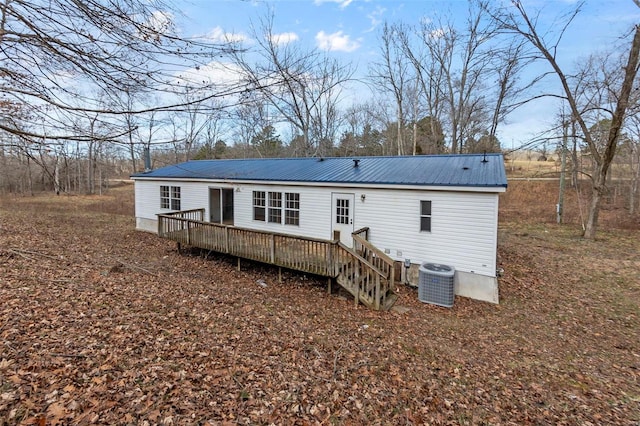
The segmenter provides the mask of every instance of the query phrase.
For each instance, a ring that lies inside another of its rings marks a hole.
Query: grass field
[[[124,185],[103,196],[67,196],[5,197],[0,200],[0,424],[165,424],[448,424],[477,425],[563,424],[568,425],[603,424],[635,425],[640,419],[640,231],[632,226],[618,227],[613,210],[604,211],[603,226],[596,241],[581,240],[577,198],[567,204],[572,216],[569,225],[555,225],[555,182],[518,181],[501,198],[498,265],[506,270],[500,281],[501,302],[498,306],[457,297],[452,310],[421,304],[414,289],[399,288],[401,311],[379,312],[354,307],[351,299],[326,293],[323,280],[288,272],[278,284],[276,270],[253,263],[237,273],[233,258],[179,255],[171,242],[134,230],[132,186]]]

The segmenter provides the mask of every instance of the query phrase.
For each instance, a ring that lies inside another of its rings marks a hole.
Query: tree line
[[[0,61],[2,65],[0,99],[0,192],[32,192],[40,190],[95,193],[107,188],[109,180],[145,169],[144,152],[151,152],[152,168],[191,159],[308,156],[414,155],[452,153],[507,152],[497,135],[512,111],[539,98],[550,97],[562,100],[560,110],[548,112],[558,123],[538,139],[520,144],[527,149],[550,146],[567,154],[573,182],[582,177],[591,182],[591,208],[584,236],[595,236],[598,214],[614,161],[627,173],[630,213],[637,211],[640,174],[640,138],[638,74],[640,33],[638,24],[631,26],[608,51],[595,53],[565,70],[557,57],[563,36],[585,5],[577,2],[554,22],[544,23],[538,10],[527,10],[519,0],[507,4],[470,0],[464,17],[444,12],[415,23],[385,22],[378,32],[378,54],[358,83],[362,99],[348,99],[347,88],[356,86],[355,65],[340,61],[318,48],[305,48],[275,31],[272,13],[264,15],[250,30],[251,46],[231,36],[222,42],[181,36],[178,9],[162,0],[126,0],[69,2],[65,0],[1,0]],[[533,63],[546,63],[547,70],[533,76],[529,71]],[[551,80],[558,86],[541,85]]]

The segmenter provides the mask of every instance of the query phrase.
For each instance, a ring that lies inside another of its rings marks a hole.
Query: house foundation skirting
[[[499,300],[498,282],[497,278],[484,275],[456,270],[454,282],[456,295],[466,297],[477,300],[498,304]],[[412,264],[408,270],[404,268],[403,262],[397,262],[402,270],[401,278],[401,282],[407,283],[411,286],[417,287],[419,283],[419,264]]]
[[[136,217],[136,229],[142,231],[151,232],[157,234],[158,230],[158,221],[154,219],[150,219],[146,218]]]

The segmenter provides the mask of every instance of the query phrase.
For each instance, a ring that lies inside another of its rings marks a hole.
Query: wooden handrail
[[[158,216],[162,216],[175,217],[175,216],[184,217],[186,213],[187,214],[195,212],[202,213],[204,213],[205,209],[203,208],[199,208],[195,209],[183,210],[171,212],[158,214]]]
[[[364,239],[367,240],[368,240],[369,232],[370,228],[368,227],[363,227],[359,229],[353,232],[352,231],[352,236],[356,236],[360,237],[361,235],[359,234],[364,234]]]
[[[157,214],[158,217],[167,217],[173,219],[210,226],[222,228],[229,228],[261,234],[267,235],[271,235],[283,237],[295,238],[308,241],[312,241],[326,243],[335,243],[340,240],[327,240],[318,238],[310,237],[304,237],[288,234],[269,231],[258,230],[249,228],[245,228],[232,225],[217,223],[209,222],[201,220],[196,220],[192,219],[175,217],[170,214]]]
[[[357,235],[353,235],[353,237],[356,241],[375,253],[377,257],[383,259],[387,264],[394,265],[394,260],[389,256],[381,250],[376,247],[367,240],[363,239]]]
[[[364,258],[358,254],[352,249],[346,246],[340,242],[336,244],[341,248],[346,251],[350,254],[355,257],[373,271],[379,275],[383,278],[387,278],[387,276],[374,265]]]

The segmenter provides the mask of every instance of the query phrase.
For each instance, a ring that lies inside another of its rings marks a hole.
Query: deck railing
[[[337,281],[344,287],[354,295],[356,305],[361,302],[377,310],[387,305],[386,300],[389,293],[391,283],[385,273],[381,271],[365,259],[358,255],[358,253],[338,242],[335,247],[336,264],[342,269],[337,277]]]
[[[354,237],[363,254],[346,247],[339,242],[249,229],[203,221],[204,208],[158,215],[158,232],[159,236],[184,244],[304,272],[334,278],[356,298],[356,303],[361,302],[375,309],[385,307],[385,300],[393,282],[393,268],[373,254],[372,245],[367,241],[359,237]]]
[[[369,230],[368,227],[355,231],[352,235],[354,243],[354,250],[361,256],[383,273],[385,277],[391,283],[395,282],[395,263],[393,259],[381,250],[376,247],[368,240]]]

